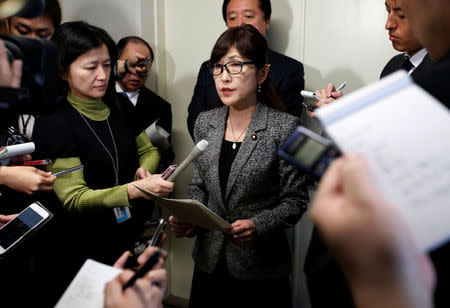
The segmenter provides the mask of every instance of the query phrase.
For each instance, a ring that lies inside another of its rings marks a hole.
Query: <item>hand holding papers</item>
[[[421,249],[430,250],[450,238],[450,207],[450,160],[448,156],[450,149],[450,112],[434,98],[415,84],[404,72],[398,72],[374,84],[364,88],[340,100],[339,104],[330,104],[316,111],[316,115],[331,138],[344,153],[355,151],[361,152],[366,156],[371,171],[380,190],[387,199],[397,206],[409,225]]]
[[[180,220],[184,222],[191,223],[200,227],[211,230],[215,230],[225,232],[231,228],[230,224],[198,201],[189,199],[171,199],[159,197],[147,190],[137,185],[133,185],[146,195],[159,206],[166,209]]]

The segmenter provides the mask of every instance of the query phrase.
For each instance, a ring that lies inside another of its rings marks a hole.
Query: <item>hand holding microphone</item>
[[[23,143],[2,147],[0,149],[0,165],[8,165],[10,161],[11,158],[20,156],[32,153],[35,149],[35,144],[32,142],[26,142],[28,143]]]
[[[190,153],[183,161],[178,167],[176,165],[172,165],[163,173],[163,177],[166,181],[173,182],[178,175],[196,158],[205,151],[208,146],[208,141],[203,139],[195,145]]]

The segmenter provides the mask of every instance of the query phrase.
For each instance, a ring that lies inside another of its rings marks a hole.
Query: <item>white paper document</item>
[[[416,84],[402,71],[383,79],[317,111],[317,115],[328,134],[343,152],[356,151],[363,153],[367,158],[372,172],[380,189],[386,198],[399,208],[406,219],[422,250],[429,250],[448,240],[450,236],[450,111]]]
[[[132,184],[138,189],[145,194],[159,206],[165,209],[182,221],[194,224],[195,225],[210,230],[215,230],[223,232],[231,229],[231,225],[221,217],[197,200],[189,199],[172,199],[160,197],[140,186]]]
[[[83,265],[62,296],[54,308],[102,308],[104,305],[104,290],[106,283],[115,278],[121,271],[121,270],[108,265],[103,264],[90,259],[88,259]]]

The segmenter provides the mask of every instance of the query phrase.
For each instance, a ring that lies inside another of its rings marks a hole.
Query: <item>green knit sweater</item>
[[[107,207],[112,208],[120,206],[130,206],[127,191],[127,184],[110,188],[93,190],[88,187],[84,179],[84,175],[82,170],[65,174],[58,177],[54,184],[54,190],[58,197],[66,208],[77,211],[85,211],[97,207]],[[109,116],[110,111],[106,104],[100,99],[83,99],[75,96],[69,92],[67,99],[71,105],[85,116],[94,121],[103,121]],[[140,167],[145,169],[152,173],[156,171],[159,163],[160,156],[157,148],[153,146],[144,131],[136,137],[136,142],[138,151]],[[79,157],[72,157],[68,158],[58,158],[53,161],[55,162],[47,167],[47,171],[56,172],[80,165],[81,162]]]

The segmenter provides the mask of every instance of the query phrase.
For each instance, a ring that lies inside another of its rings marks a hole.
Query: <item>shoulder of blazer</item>
[[[216,130],[218,123],[222,123],[228,111],[228,107],[224,105],[207,111],[201,112],[197,118],[194,127],[194,135],[198,137],[203,137],[207,132],[212,130]],[[203,139],[201,138],[198,140]]]
[[[382,78],[391,73],[400,69],[402,65],[404,57],[404,53],[402,53],[396,55],[389,60],[383,69],[380,75],[380,78]]]
[[[151,104],[157,104],[163,106],[167,106],[170,108],[171,104],[151,90],[144,86],[141,89],[138,99],[138,103],[142,101],[143,100],[149,100]]]
[[[290,68],[292,70],[297,70],[300,68],[304,69],[303,68],[303,64],[297,60],[294,59],[290,57],[269,49],[268,53],[268,57],[269,63],[281,66]]]
[[[422,61],[418,66],[412,73],[411,76],[413,77],[417,75],[417,74],[421,74],[424,72],[428,71],[431,67],[433,63],[432,62],[428,54],[427,54]]]
[[[267,106],[268,110],[268,123],[267,125],[269,129],[273,130],[284,140],[295,128],[301,124],[300,118],[284,112],[278,110]]]

